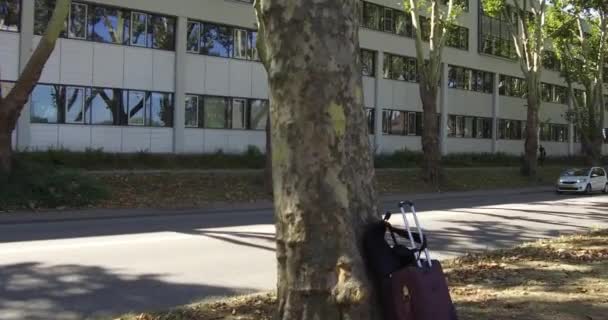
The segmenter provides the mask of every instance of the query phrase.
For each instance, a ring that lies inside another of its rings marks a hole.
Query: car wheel
[[[592,193],[592,189],[591,184],[588,184],[586,187],[585,192],[586,194],[590,194]]]

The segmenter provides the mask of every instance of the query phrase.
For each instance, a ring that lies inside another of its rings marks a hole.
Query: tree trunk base
[[[12,161],[13,163],[12,154],[12,134],[2,133],[0,136],[0,174],[10,174],[12,169]]]

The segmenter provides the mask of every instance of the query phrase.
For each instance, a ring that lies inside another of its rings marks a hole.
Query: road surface
[[[274,289],[275,271],[272,214],[268,208],[247,210],[213,210],[205,212],[187,211],[161,215],[142,215],[131,217],[34,222],[3,220],[0,216],[0,320],[68,320],[134,311],[161,309],[191,302],[202,297],[209,298]],[[597,227],[608,227],[608,196],[559,196],[547,191],[532,190],[524,193],[511,191],[420,196],[416,203],[431,241],[431,247],[436,257],[446,258],[472,251],[506,247],[526,241]],[[394,209],[396,201],[386,201],[385,207]],[[399,216],[394,216],[394,222],[399,222]]]

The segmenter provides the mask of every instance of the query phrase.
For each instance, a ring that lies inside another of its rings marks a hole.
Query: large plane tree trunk
[[[264,45],[264,58],[270,83],[272,156],[278,271],[278,320],[309,319],[335,319],[368,320],[378,319],[376,303],[364,264],[361,241],[365,225],[374,219],[377,211],[372,161],[366,129],[359,56],[357,1],[309,0],[258,0],[255,5],[258,18],[258,29]]]
[[[55,6],[52,17],[43,36],[13,88],[4,99],[0,98],[0,172],[10,173],[12,168],[12,146],[11,144],[12,134],[22,110],[41,75],[47,61],[54,49],[56,41],[64,27],[64,22],[68,16],[71,0],[57,0]]]

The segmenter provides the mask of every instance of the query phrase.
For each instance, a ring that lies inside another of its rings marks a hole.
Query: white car
[[[576,169],[570,169],[563,171],[557,183],[557,193],[568,192],[572,192],[585,193],[589,194],[593,192],[600,191],[604,193],[608,193],[608,179],[606,171],[600,167],[592,167],[594,168]]]

